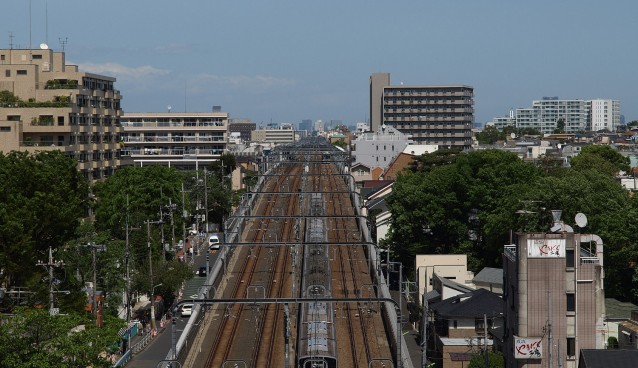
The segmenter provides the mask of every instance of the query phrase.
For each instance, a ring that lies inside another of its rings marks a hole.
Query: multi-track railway
[[[230,303],[208,305],[202,320],[200,349],[189,352],[188,364],[199,367],[368,367],[377,362],[394,362],[394,356],[389,342],[392,338],[384,322],[383,303],[369,300],[379,297],[375,277],[357,213],[353,207],[349,175],[341,174],[343,170],[331,157],[340,153],[328,145],[309,145],[281,151],[265,173],[263,181],[255,191],[250,214],[243,217],[244,225],[236,241],[226,245],[233,250],[216,287],[215,298],[224,300],[243,299],[256,300],[248,304]],[[323,301],[285,304],[267,302],[278,299],[305,299],[310,298],[337,298],[338,302]]]

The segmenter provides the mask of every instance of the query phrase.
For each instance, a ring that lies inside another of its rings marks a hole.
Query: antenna
[[[13,34],[10,30],[9,34],[10,42],[10,49],[13,49],[13,40],[15,36],[13,36]]]
[[[45,40],[47,44],[48,42],[48,0],[46,0],[45,3]]]
[[[63,38],[65,39],[59,38],[59,42],[62,48],[63,53],[65,50],[65,46],[68,42],[68,37]]]
[[[575,221],[576,225],[580,228],[582,228],[586,227],[587,223],[587,218],[585,214],[578,212],[575,216]]]

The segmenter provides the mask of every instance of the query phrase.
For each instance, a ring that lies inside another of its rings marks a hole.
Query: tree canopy
[[[586,232],[600,235],[605,242],[606,290],[609,296],[623,298],[622,288],[635,288],[625,274],[638,259],[638,226],[632,221],[638,213],[638,199],[629,195],[611,173],[626,165],[624,158],[611,149],[594,147],[583,150],[582,158],[574,163],[572,169],[546,170],[533,163],[520,160],[515,154],[499,150],[488,150],[453,153],[426,154],[418,159],[419,163],[437,162],[436,165],[421,164],[409,171],[403,172],[395,183],[388,204],[393,216],[389,236],[386,240],[395,256],[409,268],[416,254],[463,253],[468,255],[469,267],[476,272],[486,266],[500,267],[503,244],[509,244],[511,231],[548,231],[552,221],[550,209],[562,209],[562,219],[568,224],[579,211],[590,217]],[[592,166],[587,162],[599,162]]]

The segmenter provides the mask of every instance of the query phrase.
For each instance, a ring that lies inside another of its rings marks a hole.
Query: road
[[[138,354],[134,355],[132,360],[127,365],[128,367],[145,368],[154,368],[165,358],[172,346],[172,323],[167,323],[164,329],[160,330],[158,334],[144,350]],[[187,281],[183,293],[183,298],[191,298],[196,297],[200,287],[205,283],[206,277],[201,277],[196,274],[192,279]],[[195,255],[192,267],[193,271],[198,271],[200,267],[206,267],[206,253],[207,243],[205,242],[201,247],[201,251]],[[188,321],[187,317],[183,318],[177,315],[175,319],[176,340],[178,340]],[[218,251],[214,251],[213,253],[209,253],[209,267],[216,261],[218,255]]]

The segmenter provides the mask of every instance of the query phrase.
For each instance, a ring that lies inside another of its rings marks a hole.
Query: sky
[[[233,118],[246,118],[258,123],[299,122],[303,119],[341,120],[348,125],[369,120],[369,78],[372,73],[388,72],[393,85],[468,85],[474,88],[475,123],[483,123],[497,116],[506,116],[511,108],[532,106],[532,101],[553,95],[563,99],[619,99],[626,121],[638,120],[638,1],[634,0],[392,0],[329,0],[317,1],[295,0],[4,0],[0,18],[0,48],[37,48],[44,42],[57,51],[65,50],[67,63],[78,65],[81,71],[117,77],[116,87],[123,94],[122,107],[125,112],[165,112],[170,105],[174,112],[205,112],[218,105]]]

